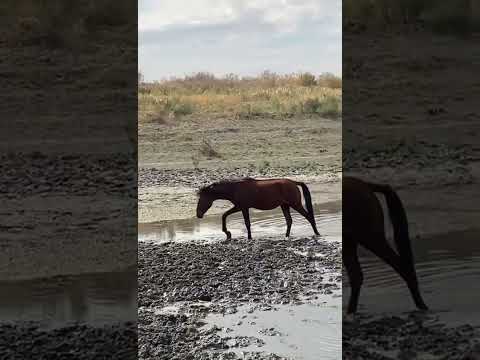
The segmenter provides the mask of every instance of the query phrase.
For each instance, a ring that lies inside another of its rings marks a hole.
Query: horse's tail
[[[302,182],[295,182],[297,186],[298,185],[301,186],[303,194],[305,199],[305,203],[307,210],[308,213],[314,223],[315,223],[314,211],[313,208],[311,196],[310,192],[306,184]]]
[[[385,197],[394,232],[394,240],[396,247],[403,262],[407,264],[410,269],[415,273],[414,261],[409,234],[407,216],[403,205],[397,193],[389,185],[385,185],[370,183],[367,184],[373,192],[382,193]]]

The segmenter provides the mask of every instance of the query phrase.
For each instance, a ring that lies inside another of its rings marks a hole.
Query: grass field
[[[207,73],[200,73],[180,79],[174,79],[152,84],[140,83],[139,88],[139,123],[156,122],[160,123],[183,116],[193,114],[199,115],[226,116],[241,119],[248,119],[261,116],[273,116],[290,117],[302,114],[315,115],[332,118],[337,118],[341,116],[341,79],[329,74],[316,77],[308,73],[286,75],[282,76],[266,72],[255,78],[240,78],[234,75],[219,78]]]

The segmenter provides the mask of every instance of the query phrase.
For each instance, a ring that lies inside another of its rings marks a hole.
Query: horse
[[[363,278],[362,270],[358,258],[357,250],[359,244],[369,250],[393,268],[403,279],[407,285],[416,307],[421,310],[429,310],[420,293],[409,236],[407,217],[402,203],[396,192],[388,185],[371,183],[352,177],[344,177],[342,186],[343,212],[344,219],[343,228],[343,248],[342,252],[343,262],[350,280],[351,292],[347,310],[347,314],[352,315],[356,312]],[[394,241],[398,254],[387,243],[384,226],[384,216],[380,202],[375,193],[384,194],[394,232]]]
[[[234,206],[222,215],[222,231],[227,235],[227,240],[231,238],[231,233],[227,230],[226,223],[227,217],[232,214],[238,212],[242,212],[248,235],[248,239],[252,240],[249,209],[253,208],[261,210],[271,210],[278,207],[282,209],[287,225],[286,237],[289,238],[292,222],[292,218],[290,212],[290,207],[298,212],[309,221],[316,236],[319,235],[316,225],[310,192],[305,183],[286,179],[271,179],[259,180],[247,177],[242,179],[234,180],[225,180],[213,183],[200,189],[197,193],[198,197],[198,202],[196,211],[198,218],[202,218],[211,206],[215,200],[229,200]],[[297,186],[301,186],[305,200],[306,210],[302,205],[300,192]]]

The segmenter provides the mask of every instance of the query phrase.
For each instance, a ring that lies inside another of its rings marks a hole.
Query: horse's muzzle
[[[203,214],[198,214],[197,212],[197,218],[201,218],[199,219],[203,218]]]

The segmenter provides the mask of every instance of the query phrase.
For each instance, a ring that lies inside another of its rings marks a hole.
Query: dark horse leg
[[[236,206],[234,206],[234,207],[226,211],[222,216],[222,228],[223,232],[227,235],[227,239],[231,239],[231,234],[227,229],[226,224],[226,220],[228,216],[236,212],[239,212],[241,209]]]
[[[311,225],[313,230],[316,235],[319,235],[319,233],[316,227],[314,220],[311,215],[307,212],[301,204],[299,205],[292,206],[292,208],[293,208],[308,220]]]
[[[371,251],[394,269],[404,280],[406,282],[412,297],[417,307],[422,310],[426,310],[428,309],[421,296],[415,272],[407,263],[403,262],[401,257],[390,247],[385,238],[384,234],[377,234],[376,236],[368,237],[362,237],[361,244]]]
[[[249,214],[249,210],[248,208],[246,209],[242,209],[242,212],[244,219],[245,224],[247,229],[248,235],[248,240],[250,240],[252,239],[251,232],[251,226]]]
[[[287,205],[283,205],[281,206],[285,219],[286,219],[287,227],[286,235],[284,236],[288,237],[290,236],[290,232],[292,223],[292,218],[290,212],[289,206]]]
[[[350,282],[351,292],[347,310],[347,314],[352,314],[356,312],[361,288],[363,281],[363,275],[360,264],[358,260],[358,256],[357,251],[358,247],[356,243],[348,242],[344,242],[342,256],[344,265],[347,271],[347,273]]]

